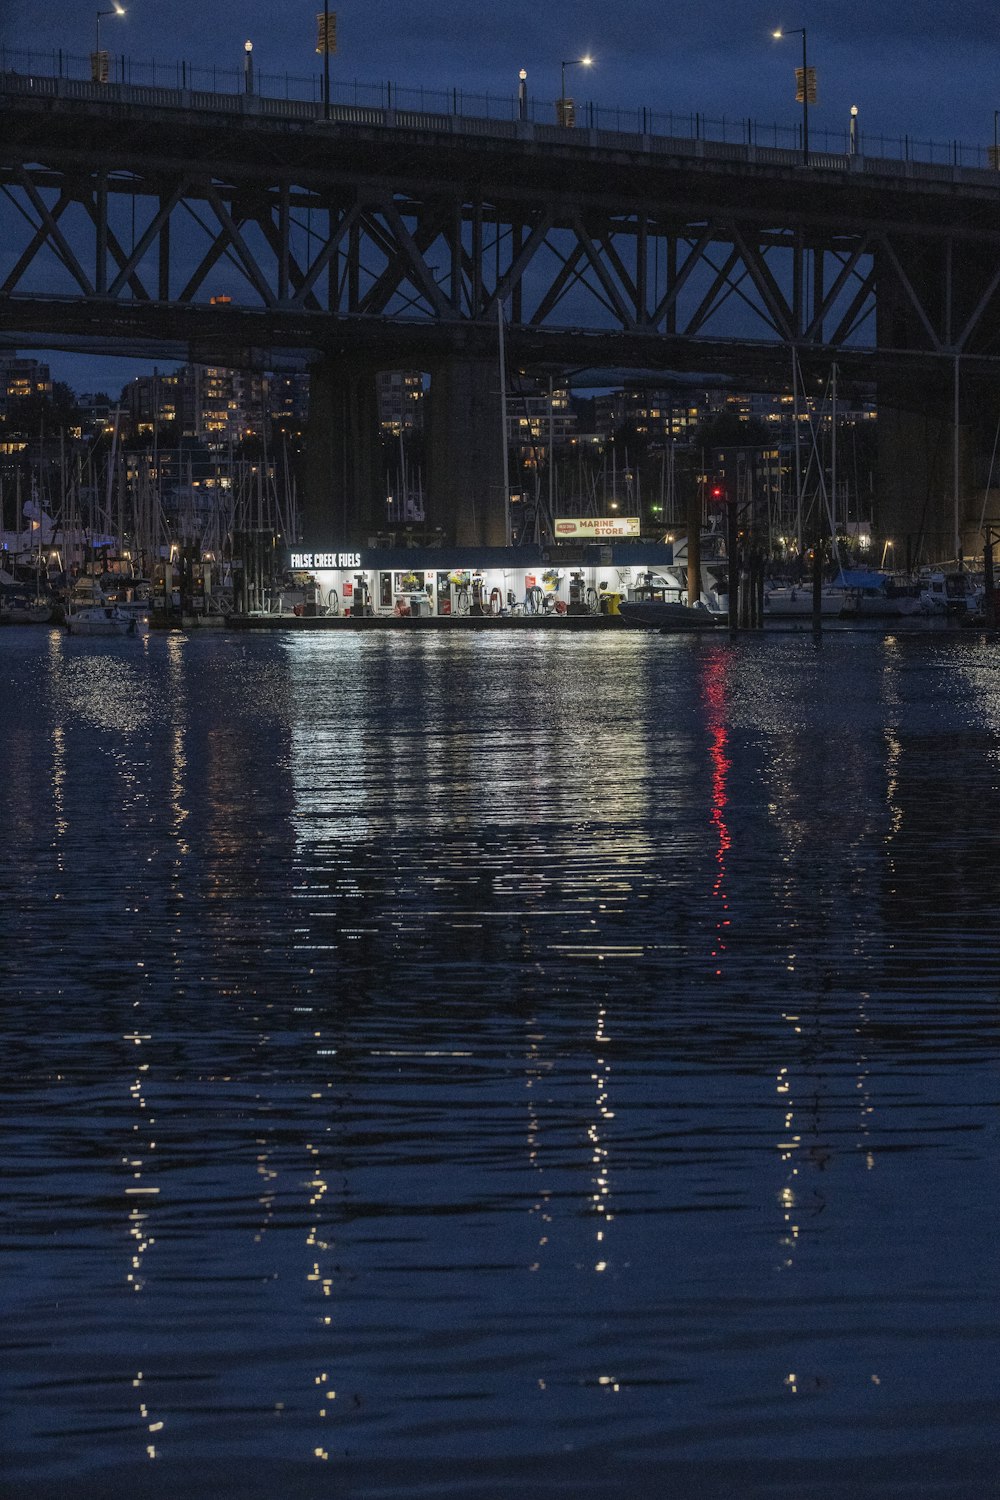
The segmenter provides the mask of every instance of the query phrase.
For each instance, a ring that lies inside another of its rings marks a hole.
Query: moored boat
[[[664,631],[705,630],[727,625],[729,618],[726,570],[723,562],[702,564],[702,594],[694,606],[688,604],[686,571],[678,566],[668,567],[659,573],[646,572],[638,585],[629,589],[627,598],[620,601],[617,610],[625,624]]]
[[[922,611],[927,614],[957,617],[980,614],[983,609],[985,590],[983,582],[973,573],[965,570],[947,571],[940,569],[927,572],[921,577],[919,598]]]
[[[728,610],[712,610],[700,605],[692,607],[672,600],[658,599],[633,599],[620,602],[618,611],[626,625],[648,628],[671,632],[712,630],[728,624]]]
[[[135,617],[119,610],[117,606],[97,604],[90,604],[67,612],[65,619],[65,627],[68,633],[79,636],[136,634],[137,624]]]
[[[920,585],[904,577],[876,571],[856,569],[842,571],[836,585],[845,591],[844,616],[853,619],[890,619],[911,616],[922,612]]]
[[[5,600],[0,607],[9,623],[16,624],[41,624],[51,622],[55,611],[55,604],[40,597],[34,599],[14,596]]]
[[[763,609],[764,619],[791,618],[808,618],[814,614],[814,595],[812,585],[808,583],[795,585],[776,585],[765,587]],[[841,589],[824,584],[820,597],[820,613],[823,618],[838,618],[844,608],[845,596]]]

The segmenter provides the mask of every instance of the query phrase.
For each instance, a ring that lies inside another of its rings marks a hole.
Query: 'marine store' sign
[[[346,569],[361,567],[361,554],[357,552],[292,552],[290,556],[290,567],[294,570]]]
[[[639,537],[641,528],[639,517],[601,517],[571,518],[565,517],[554,519],[554,535],[556,539],[570,538],[603,539],[618,537]]]

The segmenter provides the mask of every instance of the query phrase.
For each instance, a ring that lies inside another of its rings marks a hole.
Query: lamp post
[[[857,105],[852,105],[850,109],[850,135],[849,154],[854,157],[857,153],[858,147],[858,121],[859,109]]]
[[[803,160],[805,165],[809,165],[808,116],[808,110],[810,87],[810,81],[807,58],[807,32],[805,27],[786,30],[780,28],[775,30],[772,34],[775,39],[782,39],[787,36],[801,33],[802,39],[802,86],[803,124]]]
[[[253,64],[253,41],[247,40],[244,45],[244,74],[245,94],[253,95],[254,89]]]
[[[574,123],[573,119],[569,117],[571,113],[567,106],[565,78],[566,68],[577,65],[589,67],[593,64],[592,56],[586,55],[578,59],[562,60],[561,65],[561,92],[557,111],[559,124],[566,125]]]
[[[523,122],[527,120],[527,71],[523,67],[519,72],[518,105],[518,119]]]
[[[107,82],[107,76],[106,59],[102,59],[100,35],[102,17],[115,16],[123,17],[126,13],[124,8],[116,2],[112,7],[104,10],[98,8],[96,12],[95,41],[95,50],[92,60],[92,82]]]
[[[95,51],[99,53],[101,49],[100,40],[100,30],[102,17],[116,15],[120,17],[125,15],[125,9],[120,5],[116,4],[112,7],[105,10],[96,10],[96,18]]]

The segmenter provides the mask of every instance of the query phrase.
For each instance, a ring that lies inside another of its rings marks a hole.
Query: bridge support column
[[[995,255],[979,246],[946,242],[939,245],[896,243],[895,254],[907,278],[905,286],[894,261],[879,251],[874,258],[878,272],[876,326],[879,345],[901,353],[926,351],[931,330],[935,330],[943,345],[937,354],[936,368],[916,366],[908,376],[883,377],[878,384],[878,474],[875,528],[880,557],[887,539],[893,539],[892,562],[897,567],[953,559],[978,557],[983,547],[975,499],[977,430],[983,394],[969,375],[954,339],[977,315],[977,304],[995,273]]]
[[[954,499],[956,431],[949,377],[943,372],[941,377],[910,378],[905,392],[889,382],[880,382],[878,396],[878,469],[874,523],[877,564],[889,539],[893,544],[885,563],[901,569],[955,558],[956,533],[965,559],[977,558],[983,546],[974,498],[976,461],[974,431],[967,408],[958,425],[958,506]]]
[[[461,546],[505,546],[508,542],[507,498],[504,493],[501,403],[498,360],[460,356],[432,366],[428,420],[428,525],[441,528],[445,541]]]
[[[305,478],[303,509],[303,539],[312,549],[363,545],[383,526],[384,498],[381,492],[381,452],[375,366],[351,358],[319,361],[310,368],[309,405],[306,433]]]

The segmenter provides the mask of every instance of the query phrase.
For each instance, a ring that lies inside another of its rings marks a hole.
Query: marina
[[[813,8],[768,35],[738,6],[624,17],[448,7],[438,14],[292,16],[251,3],[243,8],[110,6],[89,15],[19,6],[0,48],[0,741],[6,833],[0,871],[0,1191],[0,1497],[31,1500],[995,1500],[1000,1327],[996,1244],[1000,697],[996,560],[1000,537],[1000,109],[982,141],[990,36],[975,15],[923,7]],[[783,120],[764,117],[782,69]]]

